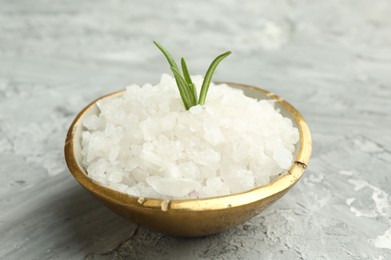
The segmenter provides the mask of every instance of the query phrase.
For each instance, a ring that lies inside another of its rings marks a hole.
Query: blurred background
[[[348,1],[265,0],[161,1],[88,1],[18,1],[0,0],[0,231],[0,259],[15,259],[84,258],[91,259],[136,258],[226,259],[391,259],[391,210],[390,206],[391,136],[389,132],[391,125],[391,3],[387,1],[352,0]],[[242,225],[212,237],[190,240],[168,237],[136,226],[121,219],[99,204],[76,183],[67,170],[63,157],[63,145],[67,129],[75,116],[85,105],[101,95],[124,88],[131,84],[157,83],[162,73],[170,73],[165,59],[151,41],[158,40],[178,59],[184,55],[192,74],[204,74],[213,57],[229,49],[234,53],[218,67],[214,79],[252,84],[276,93],[294,105],[308,121],[313,137],[313,157],[303,180],[285,197],[259,216]]]

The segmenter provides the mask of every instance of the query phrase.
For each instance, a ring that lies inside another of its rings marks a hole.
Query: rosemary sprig
[[[215,70],[220,62],[225,58],[231,54],[231,51],[229,51],[222,54],[215,58],[209,67],[204,78],[203,83],[201,89],[200,96],[198,102],[198,104],[203,105],[205,104],[206,96],[209,89],[209,86],[213,75]]]
[[[162,45],[155,41],[153,42],[160,50],[166,58],[170,66],[170,68],[173,73],[184,105],[187,110],[194,106],[198,104],[205,105],[205,101],[212,77],[219,63],[225,58],[232,53],[229,51],[224,53],[215,58],[210,65],[205,75],[202,85],[199,98],[199,100],[197,96],[197,91],[195,86],[191,79],[190,73],[189,73],[187,65],[183,56],[181,59],[181,64],[183,75],[183,77],[175,61],[170,54]]]

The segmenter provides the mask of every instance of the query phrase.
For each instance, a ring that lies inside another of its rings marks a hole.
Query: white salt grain
[[[269,100],[258,101],[245,96],[241,90],[211,84],[205,108],[199,105],[186,111],[178,92],[175,80],[171,76],[163,74],[160,83],[155,86],[148,84],[142,87],[135,85],[129,86],[123,95],[98,101],[99,114],[85,117],[83,123],[85,130],[82,134],[82,161],[90,177],[95,181],[110,188],[138,197],[152,197],[166,199],[176,199],[211,197],[246,191],[255,187],[268,184],[292,164],[294,150],[299,138],[299,132],[293,125],[291,120],[282,116],[274,107],[274,102]],[[199,93],[203,78],[195,75],[192,79]]]
[[[201,189],[201,183],[188,179],[173,177],[149,176],[146,181],[149,185],[159,193],[174,197],[184,197],[193,191]]]

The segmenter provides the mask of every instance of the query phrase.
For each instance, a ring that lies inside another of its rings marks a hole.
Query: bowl
[[[186,237],[198,237],[213,234],[242,223],[256,215],[281,197],[298,182],[307,167],[311,153],[311,138],[308,126],[300,113],[290,104],[273,93],[253,86],[235,83],[225,83],[230,87],[242,89],[246,96],[258,99],[273,99],[283,115],[291,119],[295,127],[299,129],[300,139],[296,146],[293,163],[290,168],[270,184],[239,193],[224,196],[196,199],[174,200],[170,201],[152,198],[141,198],[125,194],[100,185],[89,178],[81,162],[81,134],[83,129],[82,122],[85,116],[98,113],[97,101],[109,98],[123,94],[124,90],[109,94],[94,101],[82,110],[74,120],[68,131],[65,144],[65,155],[67,166],[76,180],[106,206],[119,215],[133,222],[170,235]]]

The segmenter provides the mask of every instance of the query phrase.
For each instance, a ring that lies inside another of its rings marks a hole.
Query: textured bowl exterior
[[[245,192],[223,196],[200,199],[174,200],[166,201],[159,199],[134,197],[102,186],[96,183],[86,175],[85,171],[78,160],[81,156],[75,146],[80,143],[80,135],[78,136],[75,129],[80,128],[83,116],[94,106],[98,100],[121,94],[123,91],[116,92],[97,99],[90,104],[80,112],[73,122],[68,131],[65,144],[65,158],[70,171],[78,182],[89,191],[105,205],[119,215],[136,223],[170,235],[188,237],[198,237],[213,234],[246,221],[259,213],[282,196],[298,182],[307,167],[311,153],[311,137],[308,126],[300,113],[290,104],[274,94],[256,87],[235,83],[224,83],[231,87],[243,89],[254,97],[258,98],[266,96],[276,101],[284,109],[288,112],[292,120],[294,120],[300,132],[300,139],[296,158],[288,171],[268,185],[255,188]]]

